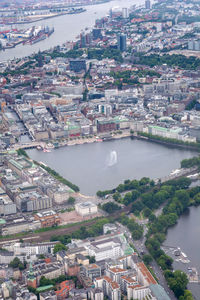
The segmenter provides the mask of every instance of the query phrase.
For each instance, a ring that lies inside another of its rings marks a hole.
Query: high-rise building
[[[188,50],[196,51],[200,51],[200,40],[190,40],[188,43]]]
[[[85,48],[86,46],[86,37],[84,33],[81,33],[80,36],[80,46],[81,48]]]
[[[151,4],[150,0],[145,0],[145,9],[150,9],[151,8]]]
[[[87,33],[85,37],[86,37],[86,44],[89,45],[91,44],[92,36],[91,38],[91,33]]]
[[[118,49],[123,52],[126,51],[127,47],[126,42],[126,35],[125,34],[121,34],[120,36],[119,34],[117,38],[118,42]]]
[[[101,29],[99,28],[95,28],[92,30],[93,40],[98,40],[96,39],[101,38]]]
[[[109,11],[109,16],[112,20],[113,14],[112,7]]]
[[[129,13],[128,8],[122,8],[122,18],[127,19],[129,17]]]
[[[197,41],[194,41],[194,50],[196,51],[200,51],[200,41],[199,40],[195,40]]]
[[[192,40],[191,39],[188,43],[188,50],[194,50],[194,41]]]

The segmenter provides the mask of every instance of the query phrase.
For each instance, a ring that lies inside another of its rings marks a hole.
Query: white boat
[[[52,151],[50,150],[45,148],[43,151],[44,152],[48,153]]]

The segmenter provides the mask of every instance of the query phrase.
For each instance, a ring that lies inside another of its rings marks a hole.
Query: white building
[[[75,209],[78,214],[82,216],[88,216],[86,215],[96,214],[98,212],[98,208],[97,205],[91,202],[81,202],[83,203],[79,203],[75,205]]]
[[[110,300],[120,300],[121,298],[121,293],[120,286],[117,282],[113,282],[108,276],[102,276],[104,277],[96,278],[94,282],[96,288],[100,288],[104,290],[103,291],[104,295],[108,297],[109,299]]]
[[[127,19],[129,17],[129,13],[128,8],[122,8],[122,18]]]
[[[105,224],[103,227],[103,233],[106,234],[107,232],[111,232],[110,233],[116,230],[117,230],[117,226],[114,224],[107,223],[109,224]]]
[[[151,295],[151,291],[150,291],[149,287],[145,286],[142,286],[138,284],[134,285],[132,285],[127,288],[127,296],[128,300],[134,299],[141,300],[146,299],[144,298],[148,295]]]
[[[99,261],[104,260],[109,258],[113,258],[114,259],[119,257],[123,255],[124,254],[122,249],[120,241],[118,243],[117,239],[109,239],[107,240],[98,242],[94,242],[87,246],[86,247],[90,256],[95,256],[96,261]]]
[[[6,245],[4,245],[4,248],[9,251],[13,251],[15,256],[24,255],[22,254],[29,255],[37,255],[51,253],[53,250],[56,243],[57,245],[57,242],[46,242],[34,244],[28,243],[21,243],[17,242],[19,243],[14,243]]]

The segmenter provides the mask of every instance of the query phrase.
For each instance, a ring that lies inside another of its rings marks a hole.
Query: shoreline
[[[88,6],[101,4],[113,1],[111,0],[102,0],[96,3],[82,4],[73,5],[72,3],[72,5],[64,6],[60,6],[56,7],[57,9],[62,8],[75,8],[77,7]],[[0,13],[5,12],[12,12],[16,11],[14,9],[8,10],[1,10],[0,8]],[[41,9],[34,9],[37,11],[45,10],[43,8]]]
[[[79,12],[72,12],[74,13],[66,12],[65,12],[55,15],[44,17],[39,18],[39,19],[27,21],[21,22],[19,22],[9,23],[5,25],[9,25],[11,26],[15,24],[19,25],[28,24],[34,23],[47,20],[48,19],[50,19],[66,15],[70,14],[68,15],[75,14],[79,14],[84,12],[87,10],[83,10]]]
[[[104,4],[109,3],[115,0],[102,0],[97,3],[82,4],[77,6],[78,5],[72,6],[74,5],[70,6],[70,8],[74,7],[76,8],[86,6],[92,6]],[[68,14],[70,15],[71,14],[67,12],[67,13],[62,14],[54,16],[46,17],[44,20],[43,18],[33,21],[30,22],[16,23],[15,24],[21,25],[25,24],[23,25],[34,23],[41,22],[41,21],[49,19],[54,18]],[[8,58],[1,60],[0,58],[0,62],[5,62],[18,58],[14,56],[13,58]],[[32,53],[28,55],[25,55],[21,57],[20,56],[19,59],[23,59],[25,57],[31,58],[35,53],[35,52]],[[48,46],[46,49],[41,51],[41,53],[45,53],[43,52],[48,51],[52,48],[50,47],[49,49]],[[62,45],[64,42],[59,43],[53,47],[56,47]],[[6,50],[9,50],[9,48],[7,49],[5,49],[2,51],[0,51],[0,53],[3,52],[4,52],[5,54]],[[9,24],[7,25],[12,26],[13,24]],[[88,10],[85,10],[81,12],[84,12]],[[12,49],[16,47],[12,47],[11,50]],[[80,29],[79,34],[81,31]],[[98,18],[94,19],[97,20],[97,19]],[[94,28],[94,23],[93,26]]]
[[[170,147],[171,148],[177,148],[185,150],[190,150],[195,152],[199,152],[198,148],[194,146],[181,144],[176,143],[172,143],[165,141],[154,139],[155,138],[145,137],[140,135],[134,136],[132,135],[133,140],[134,138],[139,140],[143,140],[149,142],[151,142],[159,144]]]
[[[184,150],[190,150],[196,152],[198,152],[198,149],[194,146],[187,145],[181,144],[177,144],[159,140],[153,139],[154,138],[144,137],[139,135],[135,136],[130,133],[123,133],[125,134],[121,134],[109,137],[109,138],[104,140],[98,141],[98,139],[94,138],[92,138],[68,141],[65,145],[60,145],[60,147],[69,146],[82,145],[90,143],[101,142],[112,141],[130,137],[131,139],[135,139],[145,141],[152,143],[155,143],[172,148],[176,148]],[[100,139],[102,138],[100,137],[99,137]]]
[[[50,144],[59,143],[56,141],[52,141],[50,140],[45,142],[43,141],[39,141],[35,143],[40,144],[41,144],[41,150],[48,149],[58,149],[62,147],[81,145],[88,144],[97,143],[102,142],[113,141],[126,138],[137,139],[137,140],[146,141],[150,143],[154,143],[162,145],[167,147],[180,149],[181,150],[188,150],[196,152],[199,152],[199,149],[196,147],[191,145],[187,145],[175,143],[171,143],[166,141],[159,140],[152,138],[139,135],[134,135],[129,132],[125,132],[121,134],[111,135],[107,137],[101,137],[103,136],[95,137],[86,137],[84,138],[78,137],[75,139],[62,141],[58,146],[51,147],[50,145],[48,148],[48,144]],[[25,145],[15,145],[10,149],[15,150],[22,148],[27,149],[34,148],[37,148],[37,146],[32,145],[33,141]]]
[[[78,9],[79,7],[83,9],[82,10],[77,12],[76,11],[71,13],[69,11],[65,12],[55,15],[44,17],[38,18],[37,20],[33,20],[21,22],[16,22],[12,23],[2,24],[3,25],[7,25],[12,26],[16,24],[18,25],[29,24],[38,22],[53,18],[58,17],[69,14],[69,15],[74,14],[79,14],[84,12],[88,10],[82,8],[82,7],[89,6],[93,6],[102,4],[112,2],[112,0],[103,0],[97,3],[82,4],[78,5],[62,6],[59,8],[73,8]],[[0,9],[0,12],[4,12],[6,11],[1,11]],[[39,9],[38,11],[40,11]]]

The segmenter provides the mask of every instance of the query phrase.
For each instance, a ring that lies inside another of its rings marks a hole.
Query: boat
[[[54,145],[50,143],[46,145],[46,149],[54,149]]]
[[[50,153],[52,151],[50,150],[45,148],[44,147],[43,152]]]
[[[46,35],[42,35],[40,36],[35,38],[31,40],[31,44],[34,44],[45,39],[46,39]]]
[[[181,170],[179,169],[174,169],[176,170],[172,170],[172,173],[171,171],[170,176],[173,176],[178,174],[178,172],[179,174]]]

